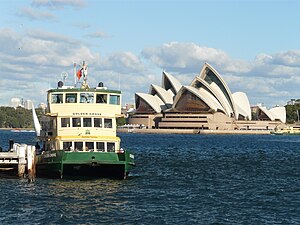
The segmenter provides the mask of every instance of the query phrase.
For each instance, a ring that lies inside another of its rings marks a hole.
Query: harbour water
[[[128,180],[111,180],[107,179],[89,180],[58,180],[38,178],[35,183],[29,183],[25,180],[0,178],[0,224],[300,224],[300,136],[246,135],[216,135],[144,134],[120,133],[123,148],[130,149],[135,153],[137,166],[130,176]],[[15,133],[8,131],[0,131],[0,146],[7,149],[9,139],[13,139],[17,142],[35,144],[34,133]]]

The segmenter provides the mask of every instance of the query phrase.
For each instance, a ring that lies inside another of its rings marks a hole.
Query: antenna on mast
[[[74,70],[73,68],[74,76],[74,86],[76,87],[77,82],[76,79],[77,72],[76,69],[76,64],[74,61]]]

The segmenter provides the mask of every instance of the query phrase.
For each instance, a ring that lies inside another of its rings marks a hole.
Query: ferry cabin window
[[[96,94],[96,103],[105,103],[106,105],[107,101],[107,94]]]
[[[112,119],[106,119],[105,117],[104,122],[104,128],[112,128]]]
[[[80,93],[80,103],[93,103],[94,101],[94,94],[92,93]]]
[[[61,118],[61,127],[70,127],[70,118]]]
[[[77,93],[67,93],[66,96],[66,101],[64,102],[69,103],[76,103],[77,101]]]
[[[72,142],[63,142],[63,150],[70,151],[72,147]]]
[[[87,142],[85,143],[86,149],[86,151],[94,151],[94,142]]]
[[[75,127],[81,127],[81,118],[72,118],[72,126]]]
[[[63,103],[63,94],[52,94],[51,99],[52,97],[51,102],[51,103],[58,104],[59,103]]]
[[[101,129],[102,125],[102,118],[94,118],[94,127],[100,127]]]
[[[105,151],[105,147],[104,142],[96,142],[96,147],[97,151],[105,152],[103,151]]]
[[[83,127],[92,127],[92,123],[91,118],[83,118]]]
[[[75,151],[83,151],[83,142],[74,142],[75,147]]]
[[[107,142],[107,152],[115,152],[115,143],[111,142]]]
[[[120,96],[118,95],[110,95],[110,102],[108,103],[115,105],[120,105]]]

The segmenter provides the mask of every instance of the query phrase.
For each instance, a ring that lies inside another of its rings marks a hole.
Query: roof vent
[[[62,83],[64,82],[60,81],[58,83],[58,87],[61,88],[62,88],[64,84]]]

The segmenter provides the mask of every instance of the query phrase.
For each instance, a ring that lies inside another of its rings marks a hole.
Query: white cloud
[[[80,8],[85,6],[85,1],[83,0],[33,0],[31,4],[34,7],[45,7],[49,9],[61,9],[67,6]]]
[[[108,38],[111,36],[102,31],[96,31],[96,32],[88,34],[87,36],[93,38]]]
[[[27,18],[31,20],[55,20],[55,16],[52,14],[48,12],[42,11],[38,11],[33,9],[29,7],[24,7],[20,9],[16,14],[18,16]]]
[[[127,93],[127,97],[129,90],[133,96],[136,85],[143,86],[148,86],[148,83],[152,78],[145,73],[146,68],[141,60],[137,56],[130,52],[122,52],[114,53],[105,58],[100,58],[99,54],[92,51],[81,42],[60,34],[50,32],[40,29],[33,29],[20,33],[10,29],[2,29],[0,32],[0,61],[2,66],[2,70],[5,71],[5,83],[2,78],[1,89],[5,93],[5,97],[0,99],[0,104],[8,104],[11,98],[15,97],[24,98],[29,98],[37,104],[40,102],[45,102],[46,95],[30,95],[33,89],[38,93],[44,92],[50,87],[55,87],[60,78],[60,74],[65,71],[69,74],[68,85],[73,84],[73,62],[81,63],[85,59],[89,65],[89,80],[95,87],[100,80],[112,88],[119,88],[119,77],[123,87]],[[14,89],[4,84],[14,84]],[[29,85],[35,83],[35,88]]]
[[[57,79],[62,71],[66,70],[66,68],[70,68],[70,73],[72,73],[72,66],[73,62],[79,62],[84,59],[88,61],[97,63],[99,60],[99,55],[91,52],[88,48],[79,42],[58,34],[47,32],[41,30],[34,32],[31,30],[24,33],[18,33],[10,29],[2,29],[0,32],[0,60],[3,72],[5,71],[6,82],[1,84],[1,90],[6,93],[11,93],[11,86],[7,86],[4,84],[14,84],[14,89],[19,87],[23,94],[31,91],[30,87],[25,85],[33,82],[37,83],[36,90],[38,92],[45,88],[45,83],[51,83],[52,85],[56,85]],[[32,97],[44,101],[45,96],[41,96],[37,95]],[[55,79],[50,79],[51,76]],[[13,97],[20,97],[18,96],[10,96]]]
[[[159,67],[168,71],[181,72],[198,72],[201,68],[204,63],[207,62],[216,66],[220,67],[225,72],[245,72],[250,69],[250,65],[246,62],[239,60],[234,60],[229,57],[226,53],[222,51],[217,49],[199,46],[193,43],[184,43],[172,42],[155,48],[147,48],[142,51],[142,56],[149,60],[153,63]]]
[[[89,65],[89,81],[94,85],[101,81],[110,88],[118,89],[119,85],[124,95],[123,103],[133,102],[135,92],[148,92],[151,84],[161,85],[161,73],[163,69],[175,76],[182,84],[188,85],[199,72],[205,62],[210,63],[221,75],[227,83],[232,92],[242,91],[247,94],[252,104],[263,102],[270,105],[283,104],[291,98],[299,98],[300,70],[298,63],[300,59],[299,51],[288,51],[283,53],[269,54],[260,54],[252,61],[244,61],[232,58],[222,50],[200,46],[193,43],[185,43],[171,42],[155,48],[147,48],[142,51],[141,57],[131,52],[115,52],[106,57],[100,57],[99,53],[93,51],[82,42],[71,37],[53,32],[46,31],[42,29],[30,29],[20,33],[8,28],[0,30],[0,60],[2,69],[5,73],[5,79],[1,80],[0,86],[3,93],[0,99],[0,104],[7,104],[12,97],[29,98],[37,104],[45,101],[45,95],[37,95],[30,92],[43,93],[50,87],[55,87],[62,71],[66,71],[69,75],[68,82],[72,84],[73,62],[81,63],[85,59]],[[15,92],[8,84],[14,84]]]
[[[60,34],[52,32],[47,31],[42,29],[30,29],[26,31],[26,35],[30,37],[31,38],[48,41],[53,41],[63,43],[79,44],[79,42],[65,35]]]
[[[80,22],[76,22],[71,24],[72,26],[77,27],[81,29],[87,29],[91,27],[92,26],[88,23]]]
[[[172,74],[179,74],[174,76],[184,84],[189,84],[195,74],[199,72],[205,62],[210,63],[221,75],[224,78],[232,92],[238,91],[242,91],[246,93],[252,103],[263,102],[270,105],[285,104],[291,98],[299,98],[299,92],[298,90],[300,77],[300,51],[294,50],[272,54],[259,53],[253,61],[245,61],[231,58],[229,55],[222,51],[217,49],[200,46],[193,43],[185,43],[171,42],[155,48],[147,48],[142,51],[143,57],[162,69],[165,69]]]
[[[103,69],[108,70],[112,70],[121,73],[142,73],[145,69],[145,67],[142,62],[137,56],[130,52],[119,52],[112,54],[101,62],[101,65]]]
[[[278,65],[292,66],[296,67],[300,67],[300,50],[292,50],[288,51],[275,54],[272,57],[272,63]]]

